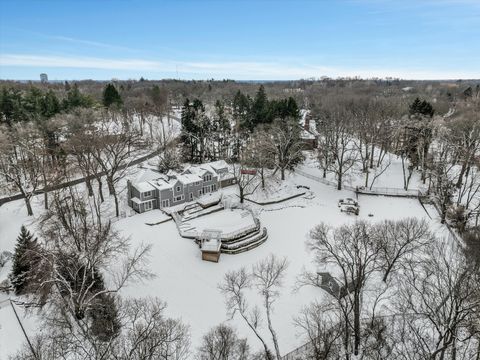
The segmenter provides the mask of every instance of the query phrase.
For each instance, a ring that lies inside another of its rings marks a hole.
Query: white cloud
[[[162,75],[177,73],[180,78],[222,78],[245,79],[294,79],[327,76],[332,77],[346,77],[358,76],[364,78],[376,77],[380,78],[389,77],[396,77],[404,79],[453,79],[480,78],[480,71],[473,72],[461,70],[434,71],[430,70],[409,68],[401,69],[375,68],[341,68],[295,62],[250,61],[194,62],[174,61],[170,60],[160,61],[137,59],[116,59],[84,57],[47,56],[39,55],[4,54],[0,56],[0,67],[33,67],[41,69],[50,68],[93,69],[112,70],[111,77],[118,77],[117,71],[125,71],[143,73],[149,72],[155,75]]]

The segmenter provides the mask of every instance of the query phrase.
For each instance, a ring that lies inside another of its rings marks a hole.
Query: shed
[[[214,262],[219,262],[221,243],[221,239],[222,231],[216,230],[205,229],[202,233],[199,238],[200,242],[200,247],[202,254],[202,260]]]

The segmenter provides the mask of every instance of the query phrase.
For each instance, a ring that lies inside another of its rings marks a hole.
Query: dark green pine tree
[[[107,342],[116,337],[120,333],[121,325],[119,318],[117,306],[114,297],[108,294],[102,294],[97,299],[89,311],[89,316],[91,320],[90,332],[101,341]]]
[[[419,110],[421,106],[421,100],[417,97],[410,106],[409,109],[409,111],[410,115],[414,115],[419,113]]]
[[[123,102],[119,93],[113,84],[110,83],[106,85],[106,86],[103,93],[103,103],[105,107],[110,107],[113,105],[121,106]]]
[[[411,105],[410,104],[409,111],[410,115],[421,115],[431,117],[433,116],[434,112],[433,106],[428,102],[425,100],[422,101],[417,97]]]
[[[59,100],[58,99],[55,94],[52,90],[49,90],[45,95],[41,104],[41,112],[43,117],[46,118],[50,118],[59,113],[61,109]]]
[[[237,130],[239,129],[244,130],[252,130],[253,128],[252,116],[251,107],[252,103],[251,99],[244,94],[239,90],[238,90],[233,100],[233,107],[232,112],[233,118],[235,122]]]
[[[93,102],[91,98],[81,93],[76,83],[74,83],[73,86],[68,85],[67,95],[63,102],[63,108],[68,111],[69,110],[78,107],[83,107],[87,108],[92,106]]]
[[[36,251],[38,248],[37,241],[29,231],[22,225],[20,234],[17,239],[17,243],[14,250],[12,269],[9,278],[13,288],[14,288],[15,294],[19,295],[24,293],[28,284],[28,276],[34,265],[32,262],[35,261],[36,255]]]
[[[259,124],[264,123],[270,123],[272,119],[269,115],[270,112],[268,99],[263,85],[261,85],[258,90],[254,99],[252,106],[252,116],[253,128]]]

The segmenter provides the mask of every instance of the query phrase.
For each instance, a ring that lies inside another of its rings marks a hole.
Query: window
[[[201,196],[203,194],[203,190],[201,189],[199,190],[198,191],[198,196]]]
[[[179,185],[176,187],[176,191],[179,192],[181,191],[181,186]]]
[[[212,184],[212,191],[216,191],[217,190],[216,185],[217,184]]]
[[[211,181],[212,179],[212,175],[210,174],[208,174],[204,176],[204,181]]]
[[[190,196],[190,200],[193,200],[193,194],[191,191]]]
[[[149,201],[144,203],[144,207],[145,211],[153,209],[152,208],[152,201]]]
[[[150,191],[146,191],[148,192],[144,192],[143,194],[145,198],[150,197],[152,192]]]
[[[177,202],[184,200],[184,195],[181,195],[174,197],[174,201]]]
[[[195,185],[197,185],[197,186],[201,184],[201,181],[197,181],[196,183],[195,181]]]
[[[168,207],[170,206],[170,202],[169,199],[165,199],[163,200],[162,201],[162,207]]]

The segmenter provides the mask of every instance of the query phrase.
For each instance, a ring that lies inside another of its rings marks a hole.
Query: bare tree
[[[124,176],[129,163],[135,158],[135,155],[139,149],[139,137],[136,132],[129,129],[125,129],[112,112],[108,112],[96,126],[95,135],[92,140],[95,145],[92,155],[105,175],[110,195],[114,196],[116,216],[120,216],[119,209],[118,194],[116,189],[116,185]]]
[[[407,218],[396,221],[387,220],[375,225],[373,231],[375,241],[377,241],[380,250],[379,257],[381,263],[384,270],[383,282],[386,282],[388,277],[404,259],[413,255],[418,251],[421,251],[424,246],[434,241],[434,236],[430,233],[428,225],[424,220],[419,220],[415,218]]]
[[[44,154],[44,146],[41,136],[35,127],[31,124],[17,124],[13,129],[9,130],[5,128],[0,129],[0,172],[9,184],[23,195],[28,215],[32,217],[33,213],[31,204],[31,200],[42,183],[43,178],[42,173],[42,154]]]
[[[252,273],[253,283],[262,297],[263,297],[264,306],[266,311],[267,323],[276,352],[277,360],[281,360],[281,356],[277,336],[273,326],[271,316],[272,316],[273,306],[276,300],[280,296],[279,289],[283,286],[283,281],[288,264],[286,258],[278,259],[272,254],[265,259],[260,261],[253,266]]]
[[[292,170],[299,162],[303,160],[302,149],[303,151],[303,143],[300,137],[300,128],[294,119],[277,119],[269,126],[262,133],[261,141],[256,144],[260,147],[259,151],[270,157],[273,161],[275,167],[280,171],[282,180],[285,180],[285,170]]]
[[[258,180],[257,169],[253,168],[249,166],[250,162],[244,161],[242,158],[240,164],[233,163],[231,168],[239,193],[240,203],[244,203],[245,197],[254,194],[260,184]]]
[[[121,236],[113,230],[109,221],[103,223],[99,203],[95,198],[82,199],[73,187],[56,192],[53,196],[51,209],[44,215],[41,221],[43,242],[41,260],[37,263],[39,276],[35,286],[36,291],[40,298],[40,302],[44,303],[49,300],[56,301],[63,310],[69,313],[83,333],[88,334],[88,313],[99,299],[105,300],[105,296],[115,294],[132,280],[142,280],[152,276],[145,268],[149,247],[142,245],[130,252],[128,239]],[[108,272],[110,279],[108,288],[104,283],[102,272]]]
[[[451,241],[433,242],[418,261],[411,261],[405,268],[405,274],[401,283],[395,307],[400,314],[405,314],[400,328],[403,338],[401,342],[396,342],[397,352],[412,351],[417,355],[414,359],[472,359],[478,357],[479,341],[479,326],[471,326],[478,321],[478,309],[480,305],[478,269],[469,267],[461,253]]]
[[[348,172],[358,161],[358,152],[355,147],[353,131],[351,122],[352,118],[351,112],[340,105],[336,105],[322,113],[322,125],[321,130],[326,138],[326,142],[320,145],[321,157],[326,159],[324,166],[328,164],[329,168],[335,175],[337,179],[337,189],[341,190],[344,177]]]
[[[224,295],[226,300],[226,305],[229,317],[232,318],[238,313],[262,344],[264,350],[264,354],[267,360],[272,360],[273,356],[266,341],[260,332],[261,318],[259,307],[251,307],[247,300],[246,291],[250,289],[252,285],[251,281],[251,277],[246,268],[243,267],[238,270],[228,272],[225,274],[223,282],[219,286],[219,288]]]
[[[277,336],[272,323],[273,305],[280,294],[279,289],[281,288],[286,269],[288,265],[286,259],[278,259],[273,254],[254,265],[250,273],[245,267],[235,271],[228,272],[225,276],[223,283],[218,286],[225,296],[226,300],[226,305],[229,310],[229,316],[233,318],[238,313],[246,323],[263,345],[265,357],[270,360],[274,357],[269,348],[266,341],[259,330],[262,323],[259,306],[252,307],[248,302],[245,293],[253,287],[256,288],[262,298],[267,320],[267,324],[275,350],[275,357],[280,360],[281,358]]]
[[[197,356],[199,360],[247,360],[249,357],[249,347],[246,339],[239,338],[235,329],[225,324],[221,324],[211,329],[207,334],[203,335],[202,343],[199,349]]]
[[[164,314],[166,304],[155,298],[146,298],[144,299],[133,299],[124,301],[121,307],[122,317],[124,320],[123,333],[117,344],[118,348],[115,352],[114,359],[125,360],[129,359],[136,360],[151,359],[174,360],[182,360],[187,359],[190,353],[190,339],[189,328],[180,321],[175,319],[166,318]]]
[[[151,359],[174,360],[186,360],[190,354],[190,339],[189,328],[179,320],[167,318],[165,312],[166,305],[157,298],[147,298],[143,299],[131,299],[123,301],[118,300],[119,310],[119,317],[122,322],[122,330],[116,337],[106,340],[99,340],[79,332],[74,323],[70,321],[68,314],[56,308],[52,308],[46,315],[43,324],[44,331],[35,336],[32,342],[33,351],[26,345],[13,359],[31,360],[46,359],[99,360],[140,360]]]
[[[341,340],[343,331],[342,324],[342,319],[338,317],[339,312],[330,304],[325,304],[314,302],[308,306],[304,307],[294,321],[295,326],[300,329],[301,333],[306,337],[308,346],[307,354],[309,358],[316,360],[321,360],[338,359],[342,351],[342,347]]]
[[[359,354],[362,335],[361,321],[362,313],[362,308],[361,304],[364,287],[367,281],[379,268],[379,260],[380,248],[373,240],[372,226],[364,222],[358,222],[352,225],[345,225],[333,230],[325,224],[317,225],[310,233],[310,238],[307,242],[308,249],[313,252],[315,264],[319,267],[331,265],[338,269],[343,284],[343,288],[336,297],[336,300],[342,315],[345,330],[344,339],[344,347],[346,355],[350,353],[350,334],[353,330],[354,343],[353,350],[355,356]],[[320,286],[317,273],[305,272],[300,279],[301,285],[307,285]]]

